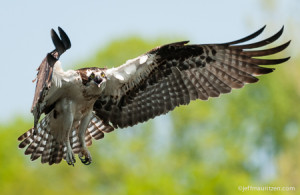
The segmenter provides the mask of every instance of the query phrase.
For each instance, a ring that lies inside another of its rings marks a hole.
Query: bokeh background
[[[235,194],[248,193],[239,191],[238,186],[262,186],[293,187],[296,189],[288,192],[276,191],[271,194],[300,194],[300,137],[299,133],[300,117],[299,107],[300,93],[300,0],[276,0],[180,1],[168,0],[103,2],[99,1],[48,1],[1,1],[0,6],[0,53],[1,59],[0,94],[0,194],[176,194]],[[180,40],[189,40],[193,43],[219,43],[236,40],[257,30],[266,24],[267,28],[259,39],[267,38],[285,25],[285,33],[276,43],[280,44],[292,39],[292,43],[287,50],[281,53],[278,57],[293,56],[288,62],[277,67],[274,73],[261,77],[259,82],[215,99],[193,102],[188,106],[181,106],[171,113],[131,128],[117,130],[106,135],[104,139],[93,143],[90,149],[94,161],[89,167],[78,162],[73,168],[64,163],[52,166],[41,164],[39,160],[31,162],[28,156],[23,155],[24,150],[19,150],[17,137],[32,126],[33,118],[30,111],[35,85],[31,82],[35,77],[37,68],[47,52],[53,49],[50,37],[50,29],[60,26],[68,33],[73,47],[61,57],[64,69],[93,66],[106,67],[119,66],[128,59],[133,58],[159,45]],[[255,191],[256,195],[268,193]]]

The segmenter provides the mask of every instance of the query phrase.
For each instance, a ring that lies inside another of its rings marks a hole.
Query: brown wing
[[[36,86],[35,93],[31,110],[34,116],[34,126],[36,129],[36,126],[41,114],[44,112],[43,100],[46,95],[48,90],[51,86],[52,75],[53,73],[53,68],[55,64],[58,60],[62,53],[63,53],[68,49],[71,47],[71,43],[68,37],[64,31],[59,27],[58,26],[59,33],[61,38],[59,38],[56,32],[52,29],[51,32],[51,37],[53,42],[55,46],[55,50],[47,54],[47,55],[42,62],[38,69],[37,78],[36,76],[37,81]]]
[[[258,66],[260,65],[274,65],[282,63],[290,58],[274,59],[258,59],[252,57],[265,56],[277,53],[283,50],[288,46],[290,42],[284,44],[270,49],[258,50],[247,50],[267,45],[278,39],[283,31],[283,27],[278,33],[267,39],[255,43],[242,45],[236,45],[252,39],[257,36],[266,28],[264,26],[262,29],[242,39],[236,41],[220,44],[190,45],[186,45],[187,42],[182,42],[161,46],[119,67],[107,71],[108,80],[106,89],[103,94],[95,103],[94,108],[97,115],[106,123],[110,123],[115,127],[125,127],[134,125],[159,115],[164,114],[172,110],[177,106],[187,104],[192,100],[199,99],[206,100],[210,97],[217,97],[223,93],[229,93],[232,88],[239,88],[243,87],[245,83],[253,83],[259,81],[254,75],[260,75],[272,72],[275,68],[268,68]]]

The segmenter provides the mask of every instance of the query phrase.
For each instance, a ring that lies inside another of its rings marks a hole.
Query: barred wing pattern
[[[205,101],[210,97],[217,97],[223,93],[229,93],[232,88],[242,88],[244,84],[257,82],[259,80],[254,76],[265,74],[272,72],[274,68],[261,67],[258,65],[276,65],[287,61],[290,57],[279,59],[259,59],[253,57],[265,56],[278,53],[283,50],[289,45],[290,41],[282,45],[270,49],[256,50],[247,50],[268,45],[279,38],[283,32],[283,28],[276,34],[265,40],[250,44],[236,45],[250,40],[261,34],[265,27],[252,34],[236,41],[220,44],[187,45],[188,41],[169,44],[156,48],[137,58],[129,61],[117,68],[108,69],[106,73],[108,78],[106,89],[96,102],[94,106],[94,112],[107,124],[111,124],[114,128],[132,126],[173,110],[176,106],[188,104],[192,100],[200,99]]]
[[[34,134],[34,128],[30,129],[17,139],[22,142],[19,144],[19,148],[23,148],[27,147],[25,151],[25,155],[31,155],[30,159],[33,161],[41,157],[41,163],[49,163],[49,165],[56,164],[60,163],[62,159],[66,159],[66,154],[67,148],[65,144],[58,141],[51,130],[51,113],[45,116],[37,126],[37,133]],[[96,140],[100,139],[104,137],[104,133],[109,133],[107,132],[113,131],[113,127],[106,125],[94,114],[93,115],[85,135],[85,141],[87,146],[92,145],[92,137]],[[80,151],[81,145],[79,141],[78,128],[79,124],[75,126],[75,127],[70,134],[69,140],[74,154],[78,154]]]

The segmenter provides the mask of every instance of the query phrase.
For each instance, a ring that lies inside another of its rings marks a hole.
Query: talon
[[[73,152],[69,152],[69,154],[67,151],[67,155],[65,160],[66,160],[68,165],[73,165],[73,167],[75,162],[76,164],[76,160],[74,155]]]
[[[68,165],[72,165],[74,168],[74,163],[72,162],[68,162],[67,161]]]
[[[79,158],[83,164],[84,163],[88,160],[87,159],[82,157],[83,156],[79,156]]]
[[[90,165],[92,161],[92,159],[90,155],[89,151],[88,151],[84,149],[81,149],[83,150],[79,153],[78,157],[79,155],[79,158],[84,165]]]
[[[74,168],[74,163],[76,162],[75,159],[70,160],[72,161],[67,161],[68,166],[69,165],[72,165]]]
[[[87,165],[91,164],[91,159],[85,156],[84,155],[84,159],[82,156],[79,156],[79,158],[83,164]]]

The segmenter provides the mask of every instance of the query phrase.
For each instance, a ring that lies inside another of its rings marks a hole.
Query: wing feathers
[[[41,114],[45,112],[46,109],[44,99],[47,94],[49,89],[51,86],[51,82],[53,73],[53,69],[55,64],[58,60],[61,55],[68,49],[71,47],[71,43],[68,37],[64,31],[59,27],[60,39],[56,32],[52,29],[51,32],[51,36],[54,46],[55,44],[55,48],[52,52],[48,53],[38,68],[37,79],[35,94],[31,110],[34,116],[34,128],[36,128],[36,126],[40,118]]]
[[[248,41],[256,37],[261,34],[264,30],[266,26],[266,25],[264,26],[260,29],[252,34],[241,39],[235,41],[224,43],[224,44],[228,45],[232,45]]]
[[[67,150],[66,145],[58,141],[53,135],[49,125],[51,112],[40,121],[37,126],[37,132],[38,133],[34,134],[34,128],[30,129],[17,139],[22,142],[19,144],[19,148],[23,148],[27,147],[25,151],[25,155],[31,155],[30,159],[33,161],[41,157],[41,163],[49,163],[49,165],[60,163],[62,159],[66,159],[66,152]],[[107,125],[95,115],[94,114],[87,129],[85,139],[86,145],[89,146],[92,144],[92,138],[97,139],[103,138],[104,134],[110,132],[114,130],[110,125]],[[72,131],[69,139],[72,149],[75,154],[79,154],[81,147],[77,131],[78,131],[79,123]]]
[[[61,27],[58,27],[59,32],[62,42],[64,45],[65,50],[70,49],[71,47],[71,42],[69,38],[66,33],[65,33]]]
[[[207,100],[209,96],[208,95],[204,88],[202,86],[200,82],[200,78],[195,75],[194,72],[198,71],[196,69],[192,69],[190,70],[185,71],[186,75],[186,76],[185,80],[186,79],[188,78],[191,82],[191,83],[194,87],[197,93],[197,99],[206,100]]]
[[[277,33],[270,37],[264,40],[254,43],[250,44],[229,46],[230,48],[239,49],[249,49],[256,48],[260,47],[265,46],[275,41],[282,35],[284,28],[283,26]],[[232,43],[231,45],[233,45]]]
[[[291,58],[289,57],[285,57],[287,58],[277,59],[260,59],[242,60],[243,61],[250,63],[264,65],[275,65],[280,64],[284,62],[285,62]]]
[[[211,84],[209,80],[204,74],[204,72],[197,71],[196,74],[197,78],[199,78],[200,82],[201,86],[202,85],[209,97],[218,97],[220,94],[220,92]]]
[[[286,43],[276,47],[270,49],[254,51],[243,51],[242,50],[241,55],[244,55],[250,57],[254,57],[265,56],[275,54],[282,51],[286,48],[287,48],[291,41],[290,41],[286,42]]]
[[[60,36],[60,38],[57,34],[52,28],[51,31],[51,36],[53,43],[55,47],[55,49],[52,53],[57,59],[68,49],[71,47],[71,43],[69,38],[65,32],[59,27],[58,28],[59,32]],[[58,52],[57,53],[57,54],[54,53]]]
[[[52,41],[55,47],[55,50],[54,51],[58,53],[54,56],[58,59],[61,54],[66,50],[64,45],[62,41],[57,34],[52,28],[51,31],[51,35]]]
[[[207,69],[213,71],[211,72],[216,72],[215,75],[216,75],[220,78],[221,78],[223,82],[232,88],[238,89],[244,86],[244,83],[240,81],[233,77],[234,76],[230,74],[229,75],[227,71],[222,69],[222,68],[215,64],[210,65],[212,66],[207,67]]]
[[[259,80],[254,76],[273,72],[273,68],[260,67],[259,65],[274,65],[282,63],[290,58],[272,59],[264,59],[252,58],[275,54],[282,51],[288,46],[290,42],[269,49],[255,50],[247,50],[250,49],[265,46],[277,40],[283,34],[283,27],[274,35],[264,40],[253,43],[240,45],[236,45],[250,40],[258,36],[266,28],[264,27],[252,34],[244,38],[231,42],[221,44],[187,45],[187,42],[179,42],[158,47],[139,57],[142,59],[145,56],[151,56],[151,61],[143,60],[144,64],[139,65],[135,64],[140,76],[137,78],[135,74],[130,75],[125,75],[127,80],[118,81],[118,78],[112,78],[115,84],[122,81],[122,89],[114,88],[113,93],[107,89],[102,96],[100,96],[94,106],[94,110],[99,117],[103,119],[105,123],[110,123],[115,127],[127,127],[144,121],[172,110],[177,106],[187,104],[192,100],[199,99],[206,100],[210,97],[217,97],[223,93],[229,93],[232,88],[239,88],[243,87],[245,83],[254,83]],[[118,74],[127,74],[122,70],[132,65],[140,58],[138,58],[118,68],[109,70],[109,75]],[[107,85],[113,86],[108,79]]]
[[[211,70],[207,68],[204,72],[204,74],[208,75],[208,79],[209,78],[211,82],[217,90],[221,93],[229,93],[231,91],[231,87],[226,84],[222,81],[222,77],[220,78],[219,79],[218,74],[215,74],[217,73],[213,71],[209,71]]]

